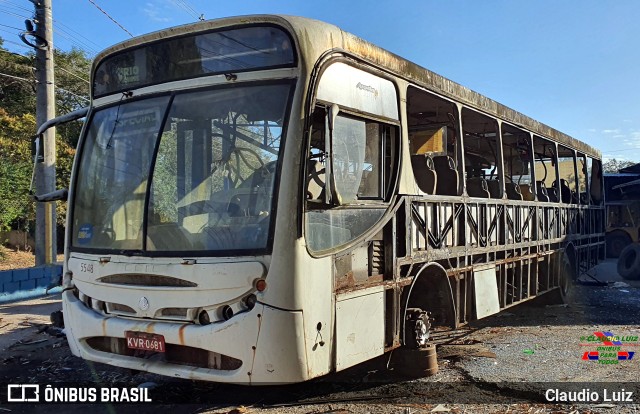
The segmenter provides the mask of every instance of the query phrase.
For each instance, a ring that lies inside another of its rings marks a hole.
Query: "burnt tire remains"
[[[618,274],[623,278],[629,280],[640,280],[640,245],[636,244],[631,244],[623,249],[618,260],[617,267]]]

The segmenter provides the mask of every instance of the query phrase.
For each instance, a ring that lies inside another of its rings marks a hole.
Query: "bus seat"
[[[507,196],[508,199],[515,200],[523,200],[523,195],[520,190],[520,186],[518,184],[512,183],[505,183],[505,188]]]
[[[433,161],[434,167],[437,178],[436,185],[436,194],[441,195],[458,195],[458,185],[459,181],[458,174],[454,160],[448,156],[434,156]]]
[[[471,177],[466,180],[467,190],[467,194],[471,197],[490,198],[490,193],[488,187],[487,182],[484,178],[480,177]]]
[[[558,198],[556,197],[556,193],[555,188],[547,188],[543,181],[536,181],[536,194],[538,197],[538,201],[547,201],[553,203],[557,202]]]
[[[427,194],[435,194],[436,189],[437,177],[433,160],[430,156],[421,154],[411,155],[411,160],[414,176],[420,190]]]
[[[534,201],[535,199],[535,195],[531,190],[531,186],[528,184],[521,184],[520,186],[519,184],[519,189],[522,196],[522,199],[526,201]]]
[[[499,180],[495,179],[490,179],[492,180],[486,180],[487,185],[489,193],[491,198],[501,198],[501,193],[500,184]]]
[[[308,167],[308,175],[307,180],[308,184],[307,189],[307,199],[317,200],[321,198],[323,194],[325,186],[325,168],[323,164],[319,161],[315,160],[309,160]]]
[[[206,226],[203,230],[204,236],[204,243],[209,250],[230,250],[238,247],[238,243],[242,243],[242,240],[238,240],[236,232],[233,230],[233,226],[223,225]]]
[[[182,227],[175,223],[160,223],[162,224],[149,225],[147,231],[147,249],[152,251],[193,250],[193,244],[190,240],[189,233]]]
[[[550,201],[548,192],[547,191],[546,187],[543,181],[536,181],[536,193],[538,201],[546,202]]]
[[[554,185],[554,187],[550,188],[546,188],[547,193],[549,202],[559,202],[559,198],[557,190]]]
[[[567,180],[561,179],[560,182],[560,191],[561,199],[563,203],[568,204],[572,202],[572,192],[566,181]]]

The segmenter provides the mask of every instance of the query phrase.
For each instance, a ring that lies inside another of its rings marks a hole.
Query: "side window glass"
[[[382,143],[384,127],[378,123],[365,121],[343,116],[338,116],[335,122],[333,138],[333,171],[336,188],[342,199],[342,203],[346,204],[363,199],[383,199],[383,188],[382,158],[383,148]]]

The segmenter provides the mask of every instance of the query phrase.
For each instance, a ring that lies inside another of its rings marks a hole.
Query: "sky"
[[[54,44],[59,49],[68,50],[75,46],[85,50],[91,56],[109,46],[133,36],[196,21],[201,14],[207,19],[250,14],[283,14],[303,16],[329,22],[522,113],[600,149],[604,158],[640,162],[640,1],[634,0],[483,0],[407,0],[400,2],[389,1],[335,0],[314,1],[294,0],[239,0],[224,2],[216,0],[53,0]],[[0,36],[6,40],[5,47],[17,53],[26,53],[28,49],[18,38],[19,29],[24,27],[24,19],[32,15],[33,4],[28,0],[0,0]],[[117,24],[95,6],[105,11]]]

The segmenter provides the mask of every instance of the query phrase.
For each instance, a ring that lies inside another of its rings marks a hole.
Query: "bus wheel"
[[[405,344],[408,348],[412,348],[414,349],[423,347],[426,345],[429,338],[431,325],[429,320],[428,313],[418,308],[409,308],[406,313],[405,330]]]
[[[559,268],[556,268],[559,273],[558,276],[558,287],[543,295],[538,302],[540,305],[552,305],[567,304],[571,303],[574,289],[575,273],[569,254],[566,252],[561,255]]]
[[[569,255],[565,252],[562,256],[560,268],[559,281],[559,302],[566,304],[572,303],[572,296],[574,288],[574,282],[576,279],[575,268],[569,257]]]
[[[606,235],[606,247],[607,257],[616,258],[620,257],[623,249],[632,243],[632,241],[628,234],[624,233],[620,231],[617,231]]]
[[[631,244],[623,249],[618,260],[617,267],[618,274],[623,278],[629,280],[640,280],[640,245],[636,244]]]

